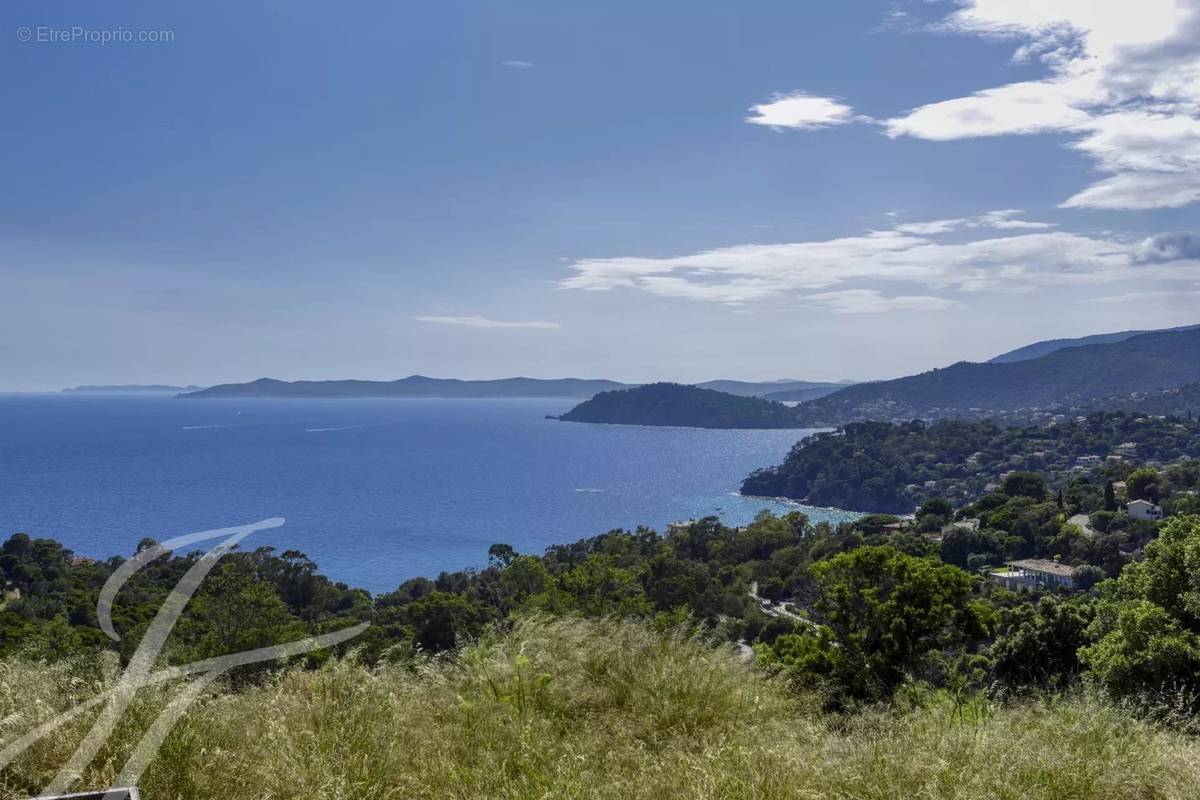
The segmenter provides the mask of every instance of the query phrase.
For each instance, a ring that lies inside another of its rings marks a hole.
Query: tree
[[[1200,592],[1194,577],[1200,573],[1200,517],[1174,517],[1163,526],[1159,538],[1146,545],[1143,560],[1128,564],[1117,579],[1102,584],[1096,616],[1088,631],[1094,643],[1082,649],[1080,656],[1100,683],[1116,696],[1152,702],[1160,692],[1181,692],[1197,697],[1200,686]]]
[[[1087,627],[1092,617],[1090,602],[1083,600],[1061,600],[1048,596],[1036,604],[1022,603],[1002,613],[997,639],[990,649],[996,678],[1014,687],[1035,685],[1050,688],[1062,687],[1083,669],[1076,653],[1087,641]]]
[[[1083,590],[1089,590],[1094,587],[1097,583],[1105,578],[1105,573],[1101,568],[1090,564],[1084,564],[1073,569],[1071,573],[1071,577],[1076,587]]]
[[[1104,510],[1110,512],[1116,512],[1118,508],[1116,497],[1114,483],[1110,480],[1105,482],[1104,493]]]
[[[488,552],[488,559],[490,563],[503,567],[508,566],[516,556],[516,552],[511,545],[502,543],[497,543],[490,546]]]
[[[1126,479],[1127,492],[1130,500],[1144,499],[1154,503],[1158,502],[1160,494],[1158,486],[1158,475],[1155,470],[1143,467],[1135,470],[1128,475]]]
[[[805,654],[802,661],[788,664],[786,654],[781,655],[785,664],[802,673],[817,663],[830,666],[828,677],[836,690],[856,698],[887,698],[900,685],[908,671],[919,669],[932,654],[958,646],[983,634],[984,622],[981,608],[969,599],[975,581],[968,573],[935,559],[912,557],[887,546],[867,546],[843,553],[811,567],[819,592],[812,611],[821,628],[796,635],[815,638],[806,643],[787,642],[786,649]],[[820,658],[812,654],[819,648]]]
[[[1046,483],[1040,474],[1029,472],[1014,472],[1005,477],[1001,485],[1001,492],[1012,497],[1026,497],[1038,501],[1043,500],[1047,493]]]
[[[918,520],[927,515],[935,515],[943,518],[948,519],[953,515],[953,507],[949,501],[941,497],[931,497],[923,502],[918,508],[915,515]]]

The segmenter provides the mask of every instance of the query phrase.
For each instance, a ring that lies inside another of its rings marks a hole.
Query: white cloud
[[[974,217],[956,218],[923,222],[901,223],[894,226],[895,230],[905,233],[917,235],[935,235],[963,229],[982,228],[990,228],[1002,230],[1041,230],[1055,227],[1054,223],[1023,220],[1012,218],[1022,213],[1020,209],[1006,209],[987,212]]]
[[[1200,200],[1200,173],[1123,172],[1095,183],[1069,198],[1060,205],[1064,208],[1087,207],[1109,209],[1145,209],[1181,207]]]
[[[757,104],[751,107],[752,115],[745,118],[748,123],[782,129],[809,130],[847,123],[856,119],[852,108],[832,98],[815,96],[800,92],[774,96],[769,102]]]
[[[536,63],[535,62],[520,60],[509,60],[502,62],[502,65],[507,67],[519,69],[528,69],[536,67]]]
[[[812,294],[803,298],[804,303],[821,307],[826,307],[838,314],[856,314],[879,313],[898,310],[921,311],[932,311],[943,310],[959,304],[955,300],[932,296],[898,296],[886,297],[876,290],[864,289],[845,290]]]
[[[894,229],[835,239],[774,244],[739,245],[665,258],[627,257],[581,259],[569,265],[574,274],[560,282],[561,288],[594,291],[633,289],[660,296],[739,306],[782,299],[847,314],[897,309],[936,310],[955,304],[950,292],[964,297],[976,293],[1023,293],[1056,286],[1088,287],[1129,282],[1144,288],[1148,281],[1200,279],[1200,260],[1187,233],[1137,242],[1110,234],[1087,235],[1063,231],[1017,229],[1004,236],[993,233],[988,228],[1011,228],[1015,211],[1007,210],[959,220],[898,224]],[[978,238],[950,243],[937,237],[941,232],[974,229]]]
[[[1184,260],[1200,260],[1200,234],[1192,233],[1162,233],[1143,239],[1135,248],[1134,257],[1135,263],[1167,263]]]
[[[888,134],[940,141],[974,137],[1058,132],[1075,136],[1070,146],[1094,159],[1098,168],[1112,174],[1064,201],[1063,207],[1142,209],[1179,206],[1200,200],[1200,0],[1142,0],[1138,3],[1091,0],[962,0],[962,6],[936,26],[936,30],[1015,41],[1014,61],[1040,60],[1049,70],[1045,78],[983,89],[966,96],[929,103],[883,123]]]
[[[515,328],[538,329],[557,329],[561,327],[558,323],[543,321],[499,321],[480,316],[417,316],[412,319],[420,322],[453,325],[480,328]]]

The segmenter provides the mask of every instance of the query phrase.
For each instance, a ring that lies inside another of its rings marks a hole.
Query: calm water
[[[639,523],[660,528],[672,520],[716,513],[730,523],[746,522],[760,509],[786,510],[783,504],[735,496],[741,478],[756,467],[777,463],[804,431],[716,431],[574,424],[543,419],[574,404],[557,400],[182,400],[169,397],[0,395],[0,540],[15,531],[58,539],[82,555],[128,555],[143,536],[158,539],[275,516],[288,519],[281,529],[256,534],[245,543],[303,550],[331,577],[376,591],[390,590],[403,578],[484,563],[489,544],[506,541],[522,552],[540,553],[547,546]],[[804,508],[815,519],[840,519],[840,512]]]

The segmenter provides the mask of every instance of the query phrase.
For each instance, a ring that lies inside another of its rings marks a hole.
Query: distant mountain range
[[[709,428],[799,428],[795,410],[780,403],[759,398],[742,396],[691,386],[669,383],[656,383],[625,390],[603,392],[577,406],[558,418],[564,421],[653,426],[675,426]]]
[[[1160,333],[1192,330],[1200,327],[1197,325],[1158,330],[1135,330],[1086,336],[1077,338],[1067,338],[1041,341],[1018,348],[990,359],[987,363],[1009,363],[1034,359],[1062,349],[1089,345],[1114,343],[1149,333]]]
[[[303,398],[427,397],[432,398],[587,398],[602,392],[636,388],[639,384],[629,384],[608,380],[515,378],[492,380],[440,379],[414,375],[394,381],[343,380],[290,382],[264,378],[247,383],[224,384],[185,394],[190,398],[238,397]],[[750,397],[781,392],[807,393],[808,398],[820,397],[844,387],[846,384],[789,380],[762,382],[714,380],[696,386],[744,397]]]
[[[133,384],[131,385],[83,385],[60,390],[64,393],[148,393],[169,394],[202,390],[204,387],[194,385],[184,386],[161,385],[153,384],[147,385]]]
[[[1122,410],[1158,414],[1200,413],[1200,326],[1163,331],[1101,338],[1099,343],[1062,345],[1039,357],[988,363],[965,362],[900,379],[850,385],[790,408],[772,400],[782,397],[795,397],[800,390],[769,393],[763,398],[748,398],[671,384],[654,384],[631,390],[605,392],[560,417],[567,421],[738,428],[779,427],[836,427],[850,422],[948,418],[977,419],[988,418],[1024,422],[1098,410]],[[1052,343],[1040,343],[1031,347],[1047,347]]]
[[[851,421],[957,417],[972,418],[1021,413],[1035,415],[1061,409],[1105,408],[1144,394],[1157,394],[1200,381],[1200,327],[1139,334],[1111,342],[1058,348],[1039,358],[995,363],[958,363],[949,367],[894,380],[857,384],[797,407],[800,420],[811,426],[838,425]]]
[[[804,401],[818,398],[832,393],[853,384],[853,381],[830,382],[818,382],[794,380],[782,380],[770,382],[749,382],[726,380],[714,380],[693,385],[697,387],[747,397],[760,397],[780,401]]]
[[[394,381],[342,380],[287,382],[265,377],[248,383],[218,385],[182,396],[189,398],[367,398],[393,397],[461,398],[584,398],[608,390],[626,388],[625,384],[607,380],[513,378],[494,380],[473,380],[441,379],[415,375]]]

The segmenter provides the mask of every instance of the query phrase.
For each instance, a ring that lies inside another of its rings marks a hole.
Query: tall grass
[[[1180,735],[1153,728],[1105,705],[1082,698],[998,708],[979,702],[965,706],[933,699],[907,709],[830,718],[738,659],[735,653],[680,634],[662,635],[634,623],[535,618],[449,658],[370,669],[347,662],[333,663],[316,672],[285,672],[263,686],[206,696],[177,727],[142,782],[146,800],[237,800],[421,798],[672,798],[1155,798],[1196,797],[1200,786],[1200,746]],[[0,742],[10,741],[41,719],[100,688],[104,678],[77,678],[78,668],[11,663],[0,666]],[[22,797],[40,788],[66,759],[91,720],[82,720],[62,735],[43,743],[0,776],[0,797]],[[102,786],[117,774],[127,753],[171,694],[167,689],[145,693],[86,778],[87,785]]]

